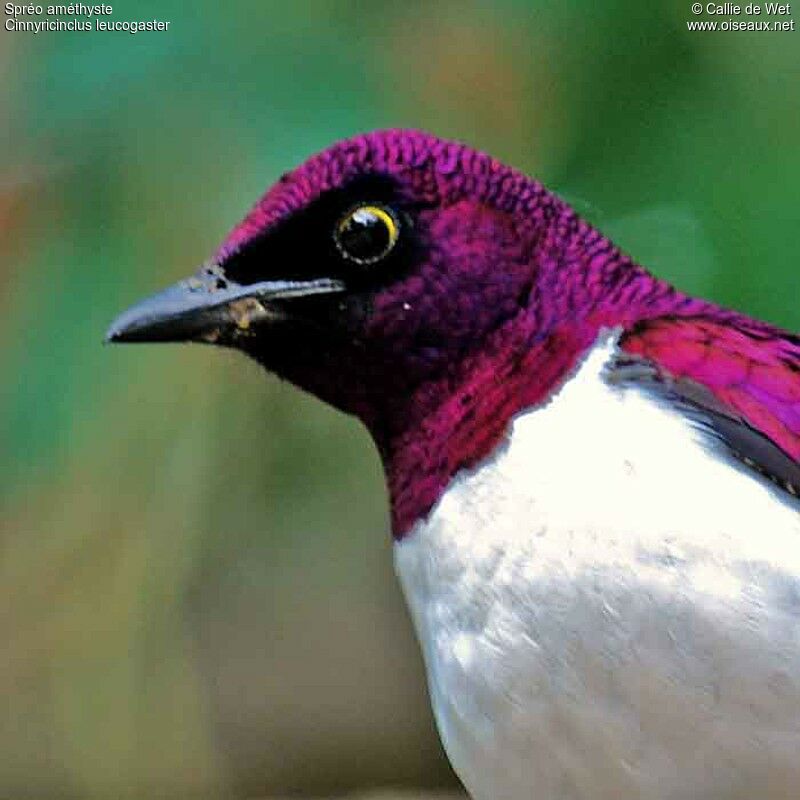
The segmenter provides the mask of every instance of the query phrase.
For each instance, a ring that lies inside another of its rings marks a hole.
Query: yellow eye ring
[[[397,216],[389,207],[373,204],[363,204],[354,207],[344,214],[337,224],[334,233],[334,241],[339,252],[346,259],[360,265],[370,265],[384,259],[394,248],[399,238],[400,224]]]

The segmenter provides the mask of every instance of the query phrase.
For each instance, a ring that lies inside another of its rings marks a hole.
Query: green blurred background
[[[0,363],[4,377],[0,399],[1,505],[0,797],[246,796],[346,792],[380,786],[453,787],[428,711],[419,656],[392,576],[385,496],[378,458],[359,425],[267,376],[237,355],[193,346],[106,348],[100,342],[107,323],[128,303],[192,271],[278,174],[338,138],[376,127],[412,126],[463,139],[545,180],[642,262],[682,287],[794,330],[799,329],[800,33],[688,33],[689,2],[344,2],[117,2],[113,19],[169,19],[169,33],[0,33]]]

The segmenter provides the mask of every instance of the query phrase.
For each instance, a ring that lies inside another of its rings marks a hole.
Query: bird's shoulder
[[[724,320],[703,315],[691,317],[666,316],[640,321],[623,331],[619,341],[618,354],[607,367],[607,380],[620,385],[637,385],[666,399],[680,409],[747,466],[767,476],[791,494],[800,495],[800,338],[763,323],[736,316]]]

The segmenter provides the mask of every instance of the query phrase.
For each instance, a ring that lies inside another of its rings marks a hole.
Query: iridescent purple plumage
[[[390,179],[401,196],[420,206],[416,228],[421,242],[413,269],[372,293],[348,343],[326,343],[325,358],[303,358],[303,341],[296,340],[293,356],[256,354],[270,368],[362,420],[372,432],[384,460],[392,501],[394,532],[398,537],[431,508],[456,472],[479,461],[500,442],[514,413],[547,400],[604,327],[622,328],[622,348],[653,361],[674,377],[690,379],[706,388],[740,420],[760,432],[796,461],[800,456],[800,344],[795,336],[678,292],[637,265],[539,183],[466,146],[418,132],[395,130],[355,137],[327,149],[281,179],[231,233],[216,256],[223,266],[256,239],[268,236],[329,192],[370,174]]]

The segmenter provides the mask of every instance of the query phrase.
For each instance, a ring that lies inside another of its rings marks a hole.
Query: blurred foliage
[[[0,401],[2,629],[0,747],[0,796],[81,797],[334,792],[385,784],[428,787],[454,785],[432,728],[417,650],[392,577],[383,485],[377,456],[356,424],[290,389],[235,355],[198,347],[103,348],[99,340],[113,315],[136,298],[193,270],[276,176],[334,139],[376,127],[415,126],[468,141],[545,180],[642,262],[684,288],[795,330],[800,327],[798,250],[800,165],[800,34],[687,33],[688,1],[645,4],[631,0],[473,3],[239,2],[140,1],[114,4],[114,19],[170,19],[168,33],[0,33],[0,363],[6,376]]]

